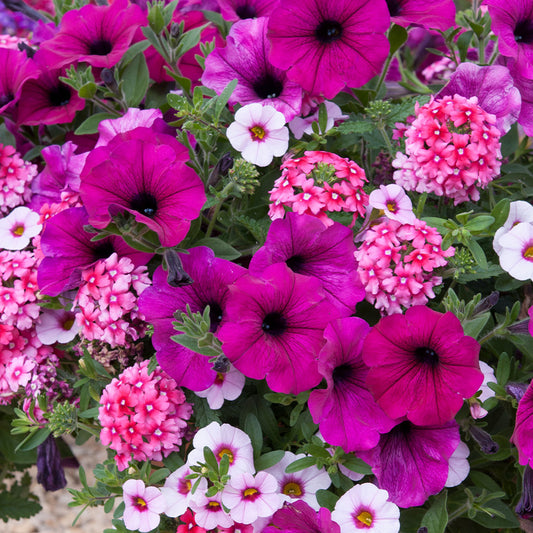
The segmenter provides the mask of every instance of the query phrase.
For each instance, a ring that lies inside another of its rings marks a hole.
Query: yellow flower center
[[[372,525],[373,519],[372,514],[367,511],[363,511],[356,517],[363,525],[364,526],[369,527]]]
[[[387,202],[386,206],[389,212],[394,213],[398,212],[397,211],[397,206],[395,202],[389,201],[391,202]]]
[[[147,503],[146,502],[143,498],[139,497],[137,497],[135,501],[136,505],[137,506],[142,508],[146,507]]]
[[[264,137],[266,133],[264,129],[260,126],[256,125],[249,129],[252,138],[254,141],[257,140],[262,140]]]
[[[212,509],[216,509],[220,508],[220,506],[219,502],[215,501],[209,501],[208,503],[208,507]]]
[[[20,225],[18,226],[12,230],[13,235],[20,236],[22,236],[24,233],[24,229],[25,229],[23,225]]]
[[[244,497],[249,497],[253,496],[258,493],[258,490],[254,488],[249,488],[244,491]]]
[[[302,491],[300,485],[294,482],[288,482],[290,483],[285,484],[282,491],[284,494],[294,498],[302,495]]]
[[[528,246],[528,248],[524,250],[523,255],[524,258],[529,260],[533,260],[533,246]]]
[[[224,383],[225,379],[225,374],[219,372],[216,376],[215,381],[216,384],[220,384]]]
[[[234,460],[234,456],[230,449],[224,448],[218,452],[218,456],[221,460],[224,455],[227,455],[229,459],[230,464],[232,464]]]

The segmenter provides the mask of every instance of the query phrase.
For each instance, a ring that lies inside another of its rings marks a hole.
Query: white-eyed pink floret
[[[81,329],[80,334],[88,340],[102,340],[107,343],[113,348],[117,346],[123,347],[136,340],[144,334],[141,316],[138,311],[137,302],[138,297],[151,282],[145,266],[135,267],[131,260],[126,257],[119,258],[114,252],[109,258],[97,262],[91,267],[82,272],[82,281],[74,303],[80,307],[76,314],[76,320]]]
[[[157,368],[150,375],[147,370],[148,360],[130,367],[104,389],[100,400],[99,419],[102,426],[100,437],[102,443],[118,453],[115,458],[119,470],[124,470],[131,459],[142,461],[151,460],[160,460],[174,451],[178,451],[190,417],[192,413],[192,406],[187,403],[183,392],[165,372]]]
[[[433,288],[441,283],[442,278],[433,274],[434,269],[445,266],[448,258],[454,254],[453,246],[443,251],[441,247],[442,238],[436,229],[417,219],[411,224],[405,224],[383,217],[377,224],[372,226],[361,235],[362,242],[355,254],[358,264],[358,272],[366,292],[366,299],[384,314],[402,313],[402,309],[417,305],[425,305],[429,299],[434,297]]]
[[[270,191],[270,202],[269,215],[272,220],[284,217],[286,208],[301,214],[310,214],[320,219],[327,226],[334,223],[328,216],[328,212],[335,211],[342,211],[354,213],[354,221],[357,216],[364,217],[369,195],[363,190],[363,186],[367,180],[364,170],[351,160],[339,156],[333,153],[320,151],[306,151],[303,157],[285,160],[281,166],[282,174],[274,183],[274,188]]]
[[[28,162],[23,160],[18,152],[12,146],[0,144],[0,214],[6,214],[15,207],[23,205],[29,201],[32,193],[30,186],[33,179],[37,174],[37,166]]]
[[[478,104],[477,97],[466,98],[457,94],[436,99],[432,98],[428,104],[421,106],[417,103],[415,107],[416,118],[405,131],[405,155],[399,152],[392,164],[397,169],[393,176],[396,183],[408,190],[433,193],[439,196],[445,196],[453,199],[455,205],[465,201],[477,201],[479,197],[479,188],[483,189],[495,178],[499,175],[502,157],[500,139],[501,133],[495,125],[496,117],[484,111]]]

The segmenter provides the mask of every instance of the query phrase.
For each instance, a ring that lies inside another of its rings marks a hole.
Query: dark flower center
[[[210,332],[215,332],[219,326],[221,322],[223,317],[223,313],[222,309],[218,303],[210,303],[209,305],[210,309],[209,313],[210,323]]]
[[[391,430],[391,434],[400,435],[404,436],[402,437],[407,437],[411,431],[412,427],[412,423],[408,421],[404,421],[396,426]]]
[[[154,217],[157,211],[157,201],[155,197],[149,193],[143,192],[138,194],[131,200],[130,205],[131,208],[150,218]]]
[[[514,30],[514,37],[516,42],[522,44],[529,44],[533,43],[533,21],[531,20],[525,19],[518,22]]]
[[[4,95],[0,95],[0,107],[2,107],[12,101],[14,98],[13,94],[6,94]]]
[[[338,366],[333,370],[332,377],[334,383],[337,384],[347,380],[347,379],[351,377],[352,373],[352,368],[349,364],[345,363]]]
[[[256,18],[257,16],[257,12],[254,6],[253,6],[246,3],[236,8],[235,12],[238,15],[240,19],[247,19]]]
[[[341,38],[343,31],[342,25],[339,22],[331,20],[324,20],[316,27],[315,34],[320,43],[329,44]]]
[[[68,104],[71,98],[71,92],[69,88],[62,84],[60,84],[55,87],[49,90],[48,95],[49,101],[52,106],[57,107],[63,106]]]
[[[415,349],[415,356],[417,360],[421,363],[427,364],[432,367],[436,367],[439,363],[439,359],[438,355],[432,348],[426,347],[419,347]]]
[[[114,248],[111,240],[107,239],[99,242],[97,246],[93,250],[93,255],[95,260],[106,259],[114,253]]]
[[[281,81],[276,77],[269,73],[266,74],[253,83],[253,89],[257,96],[262,99],[269,99],[276,98],[280,96],[283,90],[283,85]]]
[[[287,323],[285,318],[278,312],[272,312],[267,314],[264,318],[261,326],[263,331],[268,334],[274,336],[278,336],[282,334],[286,331],[287,327]]]
[[[96,55],[103,56],[109,54],[112,50],[112,45],[109,41],[104,39],[100,39],[91,43],[89,49],[89,55]]]
[[[301,272],[305,263],[304,258],[300,255],[294,255],[286,260],[286,264],[293,272],[297,273]]]
[[[402,0],[386,0],[386,1],[390,14],[391,17],[399,16],[403,9],[402,2],[403,4]]]

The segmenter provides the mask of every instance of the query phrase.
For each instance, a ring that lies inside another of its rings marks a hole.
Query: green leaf
[[[45,441],[52,432],[47,428],[41,428],[29,434],[17,447],[15,451],[27,451],[36,448]]]
[[[423,517],[421,525],[427,527],[429,533],[444,533],[448,520],[448,515],[446,506],[447,500],[447,491],[445,490],[435,497],[432,505]]]
[[[467,31],[459,35],[456,42],[459,51],[461,63],[465,61],[470,43],[473,35],[473,31]]]
[[[229,99],[231,95],[237,86],[238,81],[239,80],[235,79],[228,83],[220,95],[216,99],[214,114],[215,122],[218,122],[219,118]]]
[[[262,455],[255,461],[255,465],[256,471],[264,470],[273,466],[279,463],[284,456],[284,452],[281,450],[275,450]]]
[[[372,471],[371,467],[364,461],[352,455],[349,455],[344,458],[341,464],[349,470],[358,473],[366,475],[371,475]]]
[[[485,313],[477,317],[467,321],[463,323],[464,334],[476,339],[479,335],[487,323],[490,318],[490,313]]]
[[[319,107],[318,122],[320,130],[321,133],[325,133],[327,129],[327,120],[328,116],[326,107],[324,103],[322,102]]]
[[[232,260],[236,259],[241,256],[240,252],[224,241],[218,238],[205,238],[195,242],[195,246],[206,246],[210,248],[215,254],[215,256],[223,259]]]
[[[210,24],[208,23],[190,30],[183,34],[178,47],[178,57],[182,56],[188,51],[195,47],[199,43],[201,36],[202,31]]]
[[[471,519],[475,522],[493,531],[502,528],[518,528],[519,524],[518,520],[514,512],[506,505],[502,501],[496,500],[492,500],[486,504],[486,507],[494,510],[504,516],[502,517],[492,513],[479,512]]]
[[[337,127],[337,129],[342,135],[355,134],[363,134],[371,132],[375,128],[370,122],[361,120],[355,120],[351,121],[344,122]]]
[[[476,486],[481,489],[485,489],[492,493],[499,492],[503,489],[488,475],[482,472],[475,470],[471,470],[469,474],[469,478]]]
[[[149,84],[149,73],[146,60],[143,54],[138,54],[132,59],[124,70],[121,77],[123,94],[129,107],[137,107],[143,99],[148,88]]]
[[[446,219],[444,219],[436,217],[423,217],[423,221],[425,221],[428,225],[433,227],[437,229],[439,233],[443,234],[447,233],[448,229],[447,228],[444,224],[446,221]]]
[[[156,485],[165,479],[169,476],[171,472],[168,468],[162,468],[158,470],[157,470],[150,476],[149,480],[149,484],[152,485]]]
[[[109,119],[114,119],[118,116],[105,112],[93,114],[88,118],[73,132],[77,135],[93,134],[98,132],[98,126],[102,120]]]
[[[495,220],[493,216],[487,215],[480,215],[468,221],[465,225],[465,229],[471,232],[479,232],[484,230],[488,228],[493,224]]]
[[[148,40],[144,40],[130,45],[125,53],[122,57],[120,61],[120,67],[123,68],[127,66],[137,55],[143,52],[150,46],[150,42]]]
[[[260,455],[263,443],[263,434],[261,426],[257,418],[253,413],[249,412],[246,416],[244,424],[244,430],[250,438],[254,452],[254,456],[257,457]]]
[[[466,244],[478,266],[484,269],[488,268],[488,264],[483,250],[479,244],[473,239],[469,239]]]
[[[393,55],[407,40],[408,34],[406,29],[401,26],[394,24],[389,32],[388,37],[390,44],[390,48],[389,55]]]
[[[498,363],[495,374],[498,385],[504,386],[506,385],[510,375],[511,366],[511,362],[509,357],[507,353],[503,352],[498,359]]]
[[[509,214],[510,206],[510,201],[507,197],[498,202],[490,214],[495,218],[493,225],[490,229],[491,233],[493,233],[502,226],[503,226],[507,219]]]
[[[112,510],[114,506],[115,500],[115,498],[109,498],[104,504],[104,512],[106,513],[110,513]]]
[[[11,494],[3,491],[0,495],[0,519],[6,522],[9,520],[19,520],[25,518],[29,518],[39,513],[42,509],[41,505],[35,501],[22,499],[19,495]]]
[[[86,99],[90,99],[94,97],[97,91],[97,85],[93,82],[89,82],[85,84],[78,90],[78,94],[80,98]]]
[[[316,465],[316,460],[312,457],[304,457],[297,460],[292,463],[286,467],[285,472],[288,473],[292,473],[300,471],[312,466]]]
[[[316,497],[319,505],[328,509],[331,511],[334,509],[339,498],[340,497],[329,491],[323,489],[319,489],[316,493]]]

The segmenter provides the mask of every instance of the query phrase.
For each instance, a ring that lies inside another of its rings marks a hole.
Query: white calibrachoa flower
[[[8,215],[0,220],[0,246],[7,250],[22,250],[29,244],[31,239],[40,233],[42,226],[39,222],[40,216],[39,214],[24,206],[20,206],[15,209]]]
[[[198,391],[194,393],[200,397],[206,398],[211,409],[216,410],[221,408],[225,400],[234,400],[239,397],[244,387],[246,377],[232,365],[230,364],[229,370],[224,373],[218,373],[213,385],[203,391]]]
[[[293,473],[286,473],[285,471],[288,465],[299,459],[306,457],[306,454],[295,454],[287,451],[282,459],[276,465],[264,470],[274,476],[278,482],[278,489],[284,500],[289,503],[298,499],[305,501],[309,506],[318,511],[320,508],[315,495],[319,489],[326,489],[331,485],[331,480],[324,468],[318,469],[315,465]]]
[[[400,513],[398,506],[388,500],[388,492],[370,483],[364,483],[353,487],[338,500],[332,513],[332,520],[339,524],[342,533],[360,533],[361,531],[379,533],[397,533],[401,527],[399,519]]]
[[[459,485],[468,475],[470,470],[469,461],[468,463],[469,450],[468,446],[460,441],[458,446],[448,461],[449,467],[448,477],[445,484],[445,487],[454,487]]]
[[[220,462],[223,456],[227,455],[229,459],[229,474],[233,476],[234,473],[239,471],[250,472],[255,472],[253,457],[253,450],[250,438],[245,432],[228,424],[219,425],[216,421],[198,431],[194,437],[193,442],[194,449],[189,454],[187,461],[187,465],[194,465],[200,462],[205,462],[203,448],[207,447],[212,450],[218,462]]]
[[[123,515],[124,524],[126,528],[133,531],[137,530],[142,533],[150,531],[158,526],[160,522],[160,515],[165,509],[166,505],[164,497],[157,487],[146,487],[142,480],[129,479],[123,485],[123,496],[125,507]]]
[[[195,513],[195,520],[197,525],[208,530],[211,530],[218,527],[223,528],[228,528],[234,524],[232,517],[225,512],[221,504],[220,495],[218,494],[211,497],[207,497],[201,492],[195,492],[193,499],[191,499],[190,506]]]
[[[39,341],[46,345],[51,345],[56,342],[61,343],[67,343],[74,339],[80,328],[79,324],[76,322],[74,313],[64,309],[43,309],[35,328]]]
[[[533,280],[533,224],[526,222],[521,222],[516,225],[510,230],[502,235],[499,239],[498,243],[501,248],[499,254],[500,266],[513,277],[519,280],[524,281],[529,279]]]
[[[222,502],[230,511],[230,516],[237,522],[243,524],[250,524],[259,518],[272,516],[283,504],[283,500],[278,492],[278,484],[276,479],[270,474],[264,471],[259,471],[255,477],[250,472],[240,472],[232,476],[229,482],[225,487],[222,493]]]
[[[160,490],[165,498],[166,504],[165,514],[170,517],[176,517],[181,515],[186,512],[192,498],[192,488],[196,480],[187,479],[187,476],[193,474],[193,472],[186,463],[168,476],[163,487]],[[194,494],[203,494],[207,489],[207,479],[201,478]]]
[[[403,188],[396,184],[391,184],[387,185],[380,185],[380,188],[373,191],[369,194],[368,202],[370,206],[383,212],[386,217],[392,220],[395,220],[403,224],[413,224],[416,219],[412,207],[412,203]]]
[[[271,106],[264,106],[259,103],[253,103],[242,107],[235,114],[235,121],[227,128],[226,135],[233,148],[239,151],[245,160],[262,167],[269,165],[272,161],[274,156],[283,156],[288,149],[289,131],[285,125],[286,121],[284,115]]]
[[[497,254],[499,255],[502,249],[499,243],[500,238],[518,224],[524,222],[533,223],[533,205],[525,201],[516,201],[510,203],[509,213],[506,221],[503,226],[496,231],[493,242],[493,247]]]

